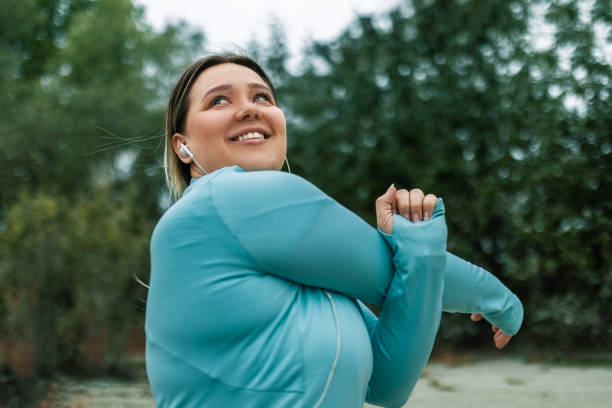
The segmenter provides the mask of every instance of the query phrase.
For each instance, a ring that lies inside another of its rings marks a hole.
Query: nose
[[[251,101],[245,101],[236,112],[236,119],[239,120],[251,119],[259,117],[259,111],[257,108],[256,104]]]

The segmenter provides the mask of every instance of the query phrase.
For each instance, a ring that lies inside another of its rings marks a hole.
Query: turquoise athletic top
[[[307,181],[295,175],[274,171],[247,172],[234,165],[194,180],[182,196],[160,219],[151,239],[151,275],[146,314],[146,365],[152,391],[158,407],[362,407],[364,400],[377,405],[399,407],[407,400],[429,357],[440,320],[441,310],[481,314],[505,333],[513,336],[521,326],[523,312],[520,300],[488,272],[446,252],[446,231],[443,202],[439,199],[431,220],[413,223],[396,214],[392,236],[376,230]],[[357,299],[383,307],[378,319]]]

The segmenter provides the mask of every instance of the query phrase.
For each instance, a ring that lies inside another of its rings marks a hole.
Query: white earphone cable
[[[207,175],[209,174],[198,162],[195,158],[195,157],[192,156],[192,158],[195,164]]]

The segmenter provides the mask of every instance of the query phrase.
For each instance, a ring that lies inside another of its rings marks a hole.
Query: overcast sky
[[[178,19],[184,19],[201,28],[207,36],[207,48],[211,51],[218,51],[236,46],[246,48],[250,39],[255,38],[263,42],[267,38],[269,22],[275,15],[283,24],[289,47],[294,56],[301,50],[308,39],[329,40],[338,35],[358,14],[369,13],[381,14],[399,4],[401,0],[259,0],[255,1],[239,0],[135,0],[136,4],[145,5],[147,19],[155,28],[160,29],[166,22]]]
[[[259,0],[255,1],[241,0],[133,0],[146,7],[146,19],[157,29],[161,29],[166,22],[183,19],[202,29],[207,38],[205,51],[218,52],[233,49],[237,46],[246,50],[249,41],[253,38],[264,44],[267,39],[269,23],[275,17],[280,20],[287,38],[287,44],[295,60],[304,46],[310,39],[323,40],[332,40],[355,19],[358,14],[382,14],[403,2],[399,0]],[[547,3],[538,3],[533,6],[534,18],[531,22],[531,38],[534,48],[541,50],[554,46],[552,26],[545,23],[543,17],[547,7]],[[603,62],[612,64],[612,44],[605,40],[611,30],[598,22],[595,26],[596,47],[595,56]],[[582,0],[580,4],[581,18],[585,23],[589,23],[589,10],[593,3],[591,0]],[[562,60],[569,64],[569,55],[561,55]]]

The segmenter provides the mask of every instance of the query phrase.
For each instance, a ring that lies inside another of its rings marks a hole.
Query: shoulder
[[[210,183],[215,174],[210,175],[199,179],[193,179],[191,183],[183,193],[183,195],[167,209],[157,222],[152,235],[152,243],[166,237],[174,237],[178,232],[194,227],[194,220],[198,219],[205,215],[213,213],[212,201],[210,191]]]
[[[328,199],[328,196],[310,182],[299,176],[284,172],[268,170],[266,171],[225,171],[210,180],[210,194],[213,201],[216,205],[223,205],[228,202],[234,202],[238,201],[255,206],[261,203],[271,203],[288,199]]]

